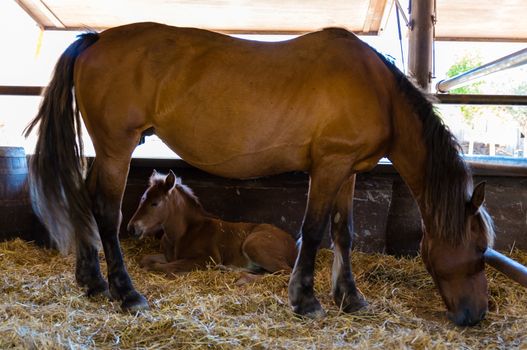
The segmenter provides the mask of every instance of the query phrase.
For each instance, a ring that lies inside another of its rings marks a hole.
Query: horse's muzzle
[[[134,237],[141,239],[143,236],[144,231],[138,223],[130,221],[127,227],[128,232]]]
[[[484,319],[487,311],[486,307],[481,310],[475,310],[465,307],[456,312],[447,312],[448,318],[458,326],[465,327],[470,326],[474,326]]]

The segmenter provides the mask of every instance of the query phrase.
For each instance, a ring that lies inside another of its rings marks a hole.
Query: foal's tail
[[[74,67],[76,59],[82,52],[98,40],[99,35],[95,33],[86,33],[79,36],[75,42],[70,45],[60,57],[55,67],[51,82],[44,92],[43,99],[37,115],[26,128],[25,133],[26,138],[38,124],[38,138],[34,153],[30,160],[29,179],[30,190],[34,211],[46,227],[57,247],[63,252],[69,250],[72,238],[94,244],[98,239],[89,196],[84,183],[83,174],[84,167],[83,148],[81,137],[81,122],[78,107],[74,107],[73,80]]]

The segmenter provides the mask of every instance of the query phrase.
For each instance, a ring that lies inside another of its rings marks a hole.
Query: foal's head
[[[485,250],[492,245],[494,236],[491,219],[482,205],[484,200],[484,182],[475,188],[471,197],[467,202],[465,208],[465,238],[460,242],[453,242],[443,237],[438,237],[425,231],[421,243],[421,252],[423,260],[427,269],[432,276],[447,307],[447,315],[456,325],[467,326],[475,325],[484,318],[488,305],[487,282],[484,270],[485,263],[484,256]]]
[[[141,198],[139,205],[128,225],[128,230],[133,234],[141,238],[147,235],[160,231],[169,220],[177,225],[179,221],[184,220],[189,199],[195,198],[187,187],[182,184],[180,179],[170,170],[168,175],[159,174],[154,170],[149,180],[149,186]]]

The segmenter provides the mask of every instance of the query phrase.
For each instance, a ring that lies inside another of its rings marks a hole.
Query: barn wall
[[[172,168],[176,174],[182,178],[184,183],[192,188],[206,210],[226,220],[261,222],[272,223],[294,235],[298,232],[301,224],[307,199],[308,177],[303,173],[291,173],[251,180],[239,181],[212,176],[182,163],[176,162]],[[355,243],[356,247],[365,251],[383,251],[385,244],[386,219],[390,204],[392,175],[368,173],[359,175],[355,191],[354,210],[356,219],[355,226],[358,237]],[[128,222],[138,204],[138,200],[147,186],[147,180],[152,171],[151,166],[132,166],[123,206],[123,222]],[[168,172],[168,168],[161,164],[155,167],[157,171]],[[323,244],[329,247],[329,237],[327,233]],[[121,234],[125,235],[124,226]]]
[[[301,224],[307,196],[308,178],[305,173],[290,173],[245,181],[226,179],[210,175],[192,167],[180,160],[148,160],[134,159],[132,165],[123,205],[123,222],[127,223],[136,207],[140,196],[146,188],[148,178],[154,168],[158,171],[167,173],[170,168],[179,176],[183,178],[183,182],[192,188],[207,210],[226,220],[262,222],[272,223],[293,234],[297,233]],[[370,172],[358,175],[354,199],[355,249],[368,252],[385,252],[395,254],[414,254],[418,248],[421,226],[421,222],[417,208],[408,190],[390,164],[380,164]],[[494,219],[498,236],[496,243],[497,249],[509,249],[513,246],[527,250],[527,177],[489,171],[474,169],[474,182],[487,181],[486,192],[487,206]],[[324,246],[330,246],[329,234],[325,234]],[[126,235],[123,229],[121,234]]]
[[[294,235],[299,231],[307,198],[308,178],[304,173],[291,173],[244,181],[221,178],[203,172],[179,160],[133,159],[123,202],[123,223],[120,235],[126,237],[125,227],[137,207],[139,199],[146,188],[148,179],[153,169],[163,172],[173,169],[194,191],[208,211],[226,220],[273,223]],[[380,164],[370,172],[358,175],[354,200],[354,248],[368,252],[384,252],[392,254],[416,254],[421,234],[421,222],[415,202],[401,179],[390,164]],[[506,250],[515,247],[527,250],[527,177],[517,170],[503,171],[482,168],[473,170],[475,182],[486,181],[486,204],[495,222],[497,235],[496,248]],[[16,237],[47,243],[47,234],[35,218],[28,204],[21,209],[7,207],[18,212],[6,215],[0,224],[0,240]],[[326,232],[323,246],[330,246],[329,236]],[[12,226],[20,223],[20,231],[15,232]]]

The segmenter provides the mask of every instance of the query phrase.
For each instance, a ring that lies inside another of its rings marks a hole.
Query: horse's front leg
[[[349,177],[350,164],[342,162],[332,162],[315,168],[311,173],[307,207],[301,230],[302,242],[289,283],[289,299],[295,313],[313,318],[321,317],[326,314],[315,296],[313,291],[315,258],[329,219],[329,215],[339,188],[345,179]]]
[[[129,167],[129,158],[123,157],[119,158],[101,157],[97,156],[92,167],[90,175],[87,181],[88,189],[92,198],[92,210],[99,229],[107,265],[109,288],[112,298],[120,300],[122,309],[126,311],[134,312],[139,310],[148,309],[148,304],[145,298],[135,290],[125,266],[118,238],[118,231],[121,219],[121,213],[120,208]],[[100,154],[106,152],[96,152]]]
[[[332,213],[330,221],[331,230],[330,230],[334,248],[334,257],[332,271],[332,293],[335,303],[345,312],[351,312],[364,308],[367,304],[364,298],[357,290],[351,268],[350,254],[352,245],[353,225],[353,197],[355,182],[355,174],[350,179],[343,184],[338,193],[337,198]]]

